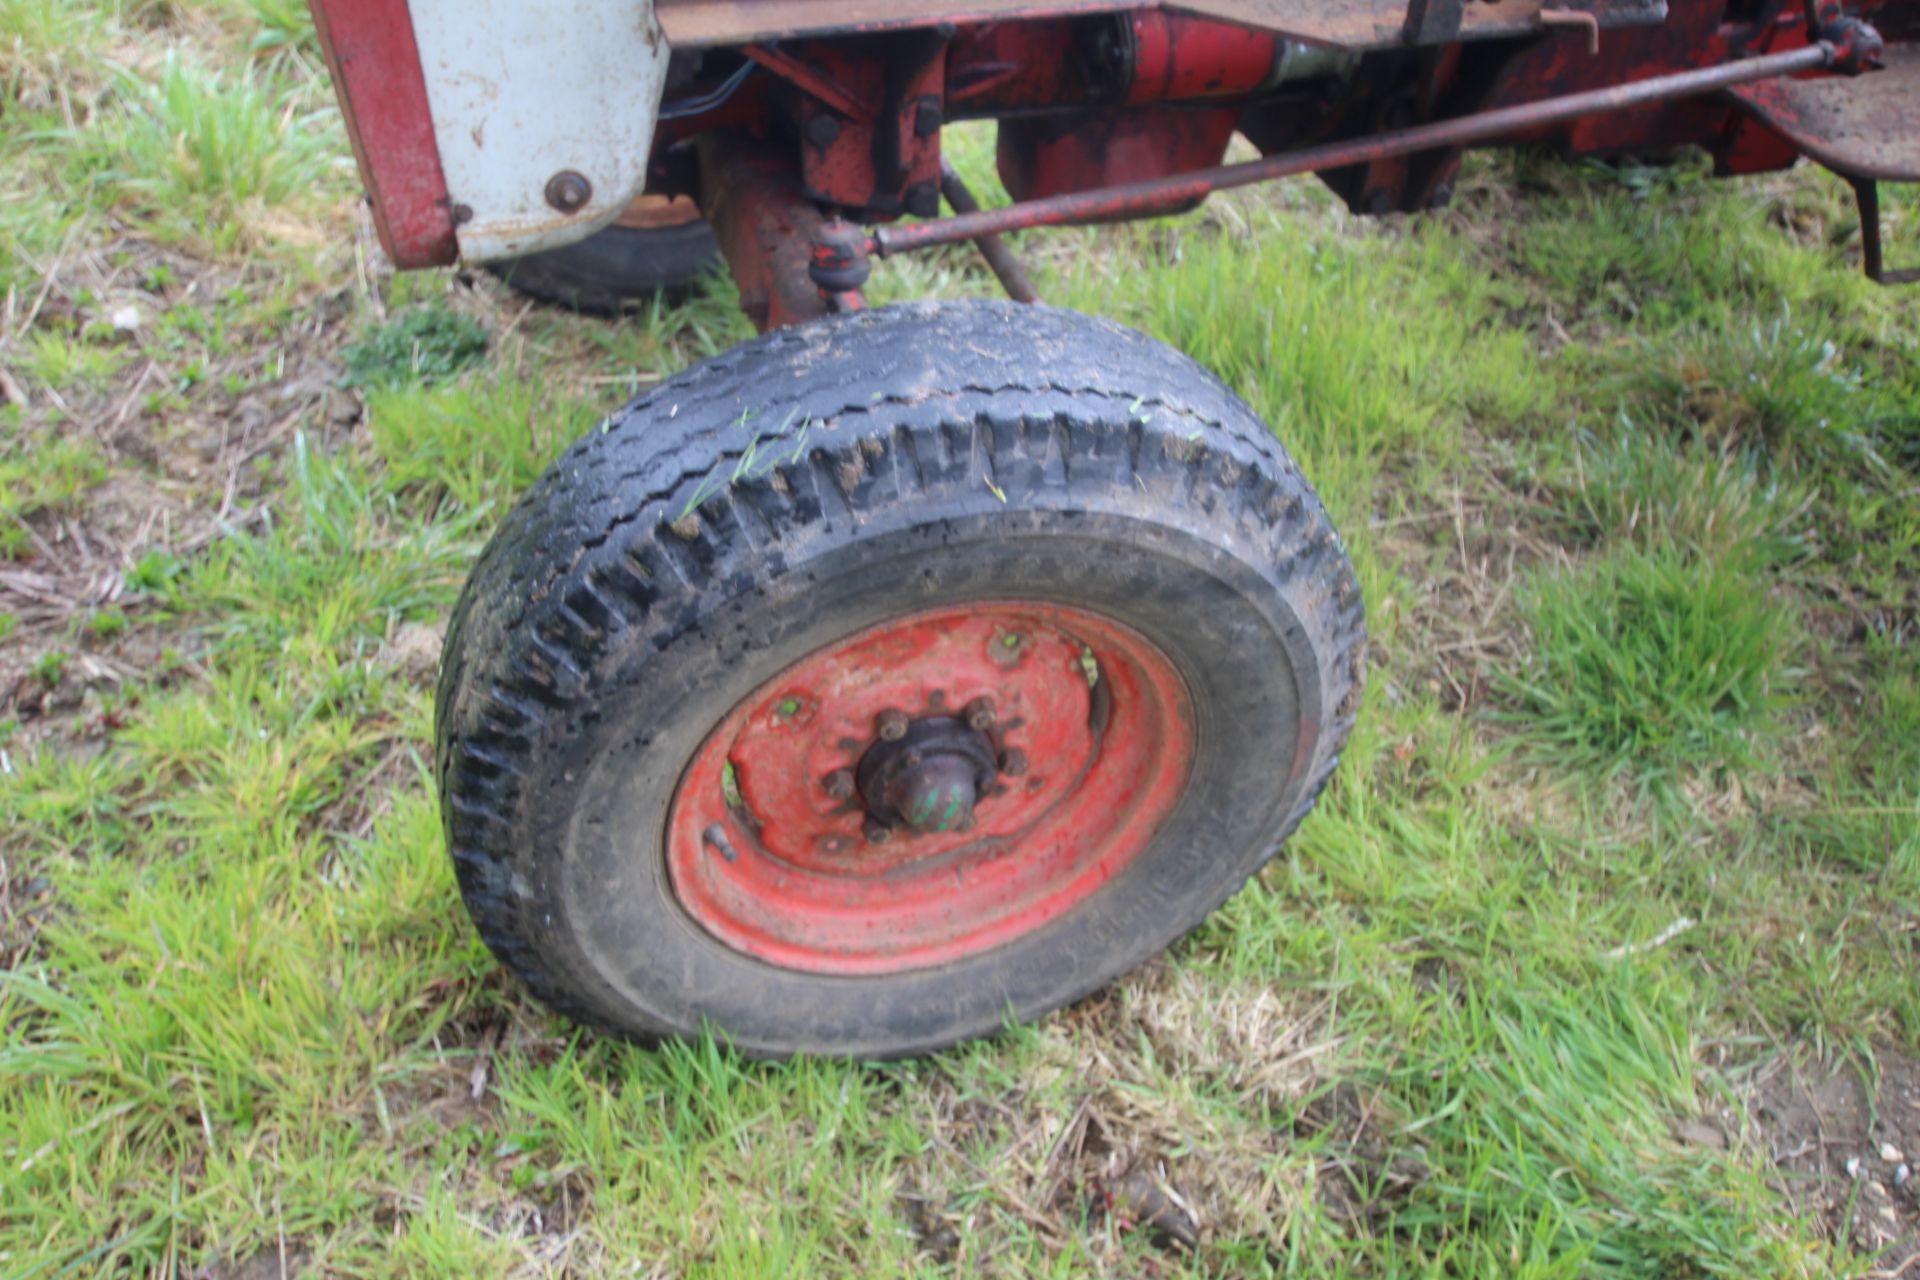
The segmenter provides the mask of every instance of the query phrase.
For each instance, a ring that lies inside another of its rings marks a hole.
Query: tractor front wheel
[[[1357,699],[1364,641],[1359,593],[1337,534],[1286,453],[1245,403],[1186,357],[1115,324],[1049,308],[964,302],[887,308],[769,334],[663,383],[575,445],[521,501],[484,555],[455,614],[439,689],[437,761],[446,829],[465,899],[489,945],[548,1003],[589,1022],[646,1038],[719,1032],[748,1053],[891,1057],[928,1051],[1061,1006],[1127,971],[1186,933],[1257,871],[1304,816],[1333,768]]]

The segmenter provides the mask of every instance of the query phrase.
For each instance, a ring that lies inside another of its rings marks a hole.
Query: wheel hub
[[[888,828],[908,827],[919,832],[971,831],[974,806],[996,786],[996,754],[990,737],[955,716],[930,716],[911,721],[898,739],[878,741],[863,754],[856,773],[858,792],[871,819]]]
[[[803,658],[749,695],[713,730],[684,773],[668,816],[667,864],[674,897],[693,922],[741,952],[785,968],[846,975],[894,972],[942,964],[996,947],[1046,925],[1108,886],[1143,851],[1182,798],[1193,754],[1192,706],[1181,677],[1158,647],[1108,617],[1064,606],[1012,601],[929,609],[880,624]]]

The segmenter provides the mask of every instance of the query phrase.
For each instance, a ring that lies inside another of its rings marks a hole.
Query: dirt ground
[[[1887,1263],[1880,1276],[1920,1275],[1920,1142],[1920,1059],[1883,1050],[1875,1055],[1873,1078],[1853,1068],[1802,1067],[1783,1057],[1751,1084],[1746,1104],[1758,1137],[1781,1176],[1782,1189],[1801,1212],[1823,1218],[1833,1238]]]

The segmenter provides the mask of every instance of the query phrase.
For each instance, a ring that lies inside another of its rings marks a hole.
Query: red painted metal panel
[[[453,216],[440,161],[418,48],[406,0],[310,0],[317,31],[330,69],[383,246],[398,267],[415,268],[452,263],[458,254]]]

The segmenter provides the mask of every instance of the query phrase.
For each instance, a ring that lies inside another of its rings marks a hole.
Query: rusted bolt
[[[904,737],[911,721],[905,712],[898,709],[889,708],[880,712],[876,718],[876,733],[884,741],[897,741]]]
[[[963,716],[970,728],[979,731],[986,731],[995,724],[995,708],[992,699],[988,697],[980,697],[968,702],[963,710]]]
[[[559,212],[571,215],[586,207],[592,197],[592,187],[586,178],[578,173],[570,170],[560,172],[551,177],[545,188],[545,197],[548,204]]]
[[[808,140],[816,146],[823,149],[830,147],[839,137],[841,130],[841,122],[837,116],[823,111],[810,117],[804,127]]]
[[[1001,753],[999,760],[999,768],[1002,773],[1011,777],[1023,776],[1028,770],[1028,759],[1025,751],[1017,747],[1010,747]]]
[[[1016,666],[1024,657],[1026,649],[1026,638],[1019,632],[1009,632],[998,635],[988,645],[988,656],[996,665],[1005,670]]]
[[[864,827],[864,837],[871,844],[885,844],[890,838],[892,833],[890,828],[877,820],[869,820]]]
[[[940,191],[937,182],[927,181],[908,185],[902,195],[902,206],[909,213],[917,217],[929,218],[938,216],[940,209]]]
[[[848,769],[839,769],[828,774],[823,781],[826,792],[832,799],[843,801],[851,798],[855,789],[855,780],[853,774]]]

